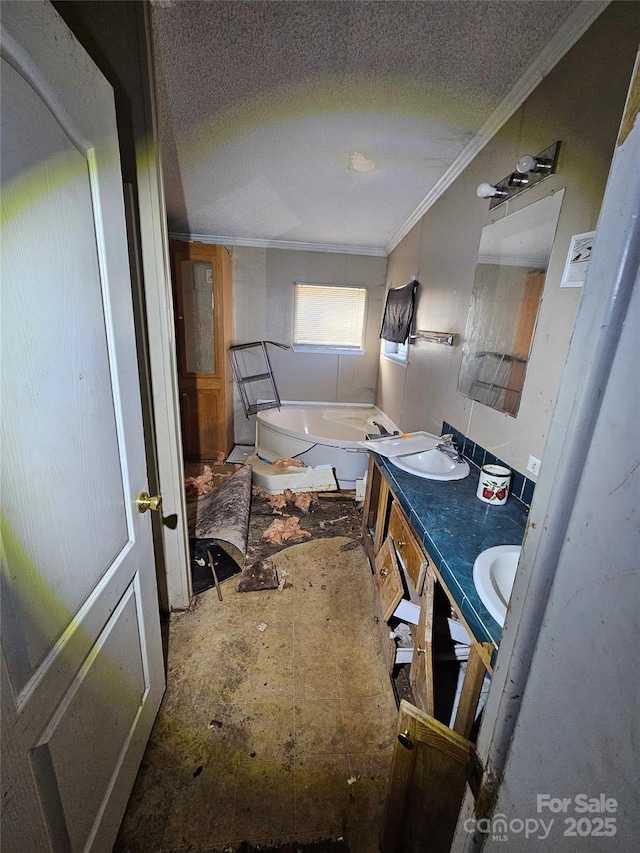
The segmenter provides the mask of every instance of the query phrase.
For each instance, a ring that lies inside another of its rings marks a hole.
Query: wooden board
[[[410,682],[415,701],[419,704],[420,708],[430,715],[434,715],[433,651],[432,647],[433,637],[433,618],[435,587],[435,576],[431,569],[427,567],[421,603],[420,619],[417,627],[416,644],[410,672]]]
[[[482,659],[481,652],[482,646],[474,642],[470,648],[465,674],[453,728],[457,733],[464,737],[469,737],[474,722],[484,678],[487,671]],[[484,649],[485,653],[491,649]]]

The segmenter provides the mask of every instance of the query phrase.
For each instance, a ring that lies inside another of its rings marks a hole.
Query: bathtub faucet
[[[386,436],[394,435],[398,435],[400,433],[397,430],[391,433],[380,423],[375,420],[371,423],[379,429],[381,435]]]

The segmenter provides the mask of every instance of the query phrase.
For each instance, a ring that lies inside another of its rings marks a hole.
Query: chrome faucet
[[[440,443],[435,448],[444,454],[454,461],[458,463],[464,463],[464,458],[462,454],[456,446],[452,441],[450,444],[444,444]]]

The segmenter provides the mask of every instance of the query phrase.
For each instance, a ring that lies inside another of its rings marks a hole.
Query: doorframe
[[[166,600],[164,609],[177,610],[189,608],[192,598],[188,542],[181,427],[180,423],[173,295],[169,259],[169,245],[157,110],[156,79],[149,4],[138,4],[139,34],[143,34],[145,63],[141,69],[148,134],[136,144],[136,161],[141,252],[151,387],[145,390],[152,405],[159,484],[163,499],[162,537],[166,577]]]

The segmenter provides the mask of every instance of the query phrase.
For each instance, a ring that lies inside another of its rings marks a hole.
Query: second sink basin
[[[484,605],[499,625],[503,626],[514,582],[521,549],[521,546],[511,545],[501,545],[487,549],[479,554],[474,563],[473,572],[473,578],[476,589]]]
[[[457,480],[466,478],[471,470],[466,461],[457,462],[439,450],[431,449],[418,453],[390,457],[389,461],[395,466],[407,472],[423,478],[437,480]]]

